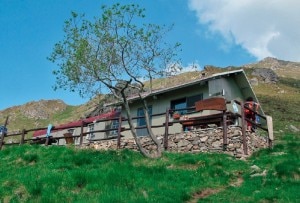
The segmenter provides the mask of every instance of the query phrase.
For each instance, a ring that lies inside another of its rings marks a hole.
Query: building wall
[[[114,135],[113,134],[111,130],[111,132],[99,132],[88,134],[85,136],[83,136],[83,143],[88,143],[94,140],[102,139],[107,138]],[[53,131],[52,130],[51,135],[53,138],[60,137],[65,137],[63,136],[67,133],[71,133],[73,137],[74,136],[79,136],[81,133],[81,127],[75,127],[77,128],[63,129],[65,130]],[[90,132],[90,125],[94,125],[94,131],[101,130],[103,130],[111,128],[111,125],[112,121],[107,121],[103,122],[97,122],[89,124],[83,128],[83,132]],[[73,140],[75,145],[79,145],[80,143],[80,137],[74,137]],[[66,144],[66,140],[64,139],[58,139],[58,141],[57,145],[64,145]],[[45,137],[45,135],[44,135],[40,137]]]
[[[224,96],[226,100],[230,101],[235,99],[239,100],[243,98],[242,92],[241,91],[241,87],[238,86],[237,81],[232,77],[227,77],[225,78],[220,78],[208,81],[209,85],[209,96]]]
[[[209,95],[213,96],[216,95],[220,95],[221,92],[223,97],[224,96],[226,100],[232,102],[229,104],[227,104],[227,110],[229,111],[241,114],[241,110],[240,106],[235,104],[234,100],[241,101],[243,101],[243,97],[244,97],[242,93],[243,89],[243,87],[239,86],[238,82],[235,77],[224,77],[213,80],[209,80]],[[241,119],[237,119],[235,122],[236,125],[241,125]],[[236,112],[234,106],[239,110]]]
[[[174,100],[195,95],[199,94],[203,94],[203,100],[215,96],[225,96],[226,100],[231,101],[235,99],[240,101],[243,97],[240,88],[234,78],[235,77],[222,77],[211,80],[207,82],[202,82],[199,84],[180,89],[176,91],[168,92],[158,95],[154,98],[150,98],[147,101],[149,106],[152,106],[152,114],[166,112],[167,108],[170,108],[171,101]],[[168,129],[170,134],[182,132],[182,124],[176,123]],[[152,125],[160,125],[165,122],[165,116],[161,116],[157,117],[152,117]],[[131,104],[131,108],[132,116],[135,117],[137,116],[137,110],[143,106],[136,102]],[[218,111],[204,111],[200,112],[191,114],[187,114],[188,117],[198,116],[212,114]],[[166,129],[162,128],[154,128],[153,131],[155,135],[163,135]],[[228,110],[233,112],[233,102],[227,105]],[[130,137],[131,133],[130,131],[122,132],[125,137]],[[128,129],[128,124],[127,122],[122,125]],[[134,125],[137,126],[137,120],[134,120]],[[236,123],[238,125],[242,122],[237,120]],[[122,114],[125,116],[125,112],[123,110]],[[170,121],[174,120],[170,116]],[[240,107],[239,112],[240,114]]]
[[[206,83],[201,86],[199,84],[194,86],[181,89],[175,92],[167,92],[163,94],[158,95],[154,98],[149,98],[149,100],[147,100],[148,106],[152,106],[152,114],[156,114],[160,113],[165,112],[170,108],[171,102],[172,100],[176,100],[182,98],[192,96],[199,94],[203,94],[203,99],[208,98],[208,84]],[[152,118],[152,125],[163,125],[161,124],[165,122],[166,119],[164,114],[163,116],[153,117]],[[131,104],[131,108],[132,116],[135,117],[137,116],[137,110],[142,107],[142,104],[137,102]],[[170,127],[169,129],[169,133],[174,133],[183,131],[182,130],[182,128],[181,124],[177,123]],[[163,127],[161,128],[154,128],[153,131],[155,135],[161,135],[165,133],[165,128]],[[130,137],[131,135],[131,131],[127,131],[122,133],[125,137]],[[129,127],[127,122],[122,126],[127,128]],[[137,126],[137,120],[134,120],[134,125]],[[126,114],[123,110],[122,115],[126,116]],[[171,116],[169,118],[171,122],[173,119]],[[197,114],[200,115],[204,113],[202,112]]]

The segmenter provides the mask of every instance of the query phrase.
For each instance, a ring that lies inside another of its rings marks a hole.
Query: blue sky
[[[146,9],[146,17],[148,21],[158,24],[174,24],[174,29],[168,34],[168,39],[173,42],[181,42],[183,51],[179,55],[182,60],[182,65],[187,68],[192,64],[196,64],[202,67],[206,65],[213,65],[223,67],[232,65],[237,66],[255,62],[269,56],[285,60],[300,61],[300,25],[300,18],[299,14],[300,4],[297,0],[271,0],[262,5],[260,0],[225,0],[221,1],[213,0],[123,0],[27,0],[0,0],[0,24],[1,28],[0,37],[0,87],[1,93],[0,110],[33,101],[44,99],[60,99],[71,105],[78,105],[86,102],[89,98],[81,99],[78,94],[61,90],[55,91],[51,88],[55,83],[55,78],[52,71],[57,67],[45,58],[50,55],[55,43],[62,39],[64,34],[62,30],[64,21],[70,17],[71,10],[80,13],[84,13],[91,18],[100,14],[101,5],[110,5],[117,2],[132,3],[137,3]]]

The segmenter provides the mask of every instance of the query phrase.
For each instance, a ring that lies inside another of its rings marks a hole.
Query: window
[[[111,128],[114,129],[118,129],[119,125],[119,120],[117,119],[115,120],[113,120],[111,124]],[[111,131],[110,135],[117,135],[118,131],[119,130],[115,130]]]
[[[89,124],[88,127],[88,132],[92,132],[87,135],[87,139],[93,139],[95,136],[94,131],[93,133],[94,129],[94,124],[92,123],[93,124]]]
[[[148,132],[146,128],[141,128],[143,129],[137,129],[137,135],[139,136],[143,136],[148,135]],[[145,118],[138,118],[137,120],[137,124],[138,128],[140,126],[146,126],[146,122]],[[137,112],[137,116],[140,117],[144,116],[144,113],[143,108],[138,108]],[[150,123],[151,125],[152,111],[152,106],[150,106],[148,107],[148,111],[150,118]]]
[[[195,106],[195,102],[196,102],[203,99],[203,94],[197,94],[199,95],[189,96],[191,97],[186,97],[179,99],[171,101],[171,109],[175,109],[176,112],[177,111],[182,115],[186,114],[187,113],[194,111],[192,110],[185,110],[187,109],[181,110],[176,110],[176,109],[180,109],[187,108]]]
[[[198,94],[200,95],[196,95],[189,97],[187,97],[187,107],[191,107],[195,106],[195,102],[202,100],[203,100],[203,94]],[[193,110],[188,110],[189,112]]]
[[[188,111],[186,110],[175,110],[178,109],[182,109],[187,107],[186,102],[186,98],[181,98],[183,99],[179,99],[171,101],[171,109],[175,109],[173,110],[176,111],[182,115],[186,113]]]
[[[109,126],[106,127],[109,129],[117,129],[115,130],[114,130],[106,132],[106,135],[107,137],[116,135],[118,134],[119,122],[119,118],[121,115],[121,110],[122,110],[119,106],[118,108],[114,108],[115,114],[116,112],[115,116],[113,121],[112,119],[109,123]]]

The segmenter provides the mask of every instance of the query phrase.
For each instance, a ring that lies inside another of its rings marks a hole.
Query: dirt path
[[[186,202],[189,203],[196,203],[201,199],[203,199],[211,195],[221,192],[225,190],[230,186],[235,187],[240,187],[242,185],[243,181],[242,177],[238,177],[235,181],[230,184],[229,186],[223,187],[212,189],[213,188],[208,188],[201,191],[199,191],[193,194],[192,198],[188,201]]]

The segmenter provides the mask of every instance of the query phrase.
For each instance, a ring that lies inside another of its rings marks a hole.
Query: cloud
[[[198,62],[193,62],[195,63],[191,63],[186,66],[182,66],[182,68],[180,72],[181,73],[196,71],[200,71],[202,69]]]
[[[170,64],[169,64],[165,70],[165,71],[167,74],[167,76],[172,76],[187,72],[198,71],[202,70],[202,69],[198,62],[196,60],[196,62],[186,65],[188,66],[184,66],[181,64],[176,63]]]
[[[189,8],[196,13],[199,23],[207,25],[211,34],[221,34],[228,44],[240,45],[259,60],[269,56],[291,61],[300,61],[300,0],[270,0],[266,1],[256,0],[204,0],[189,0]]]

